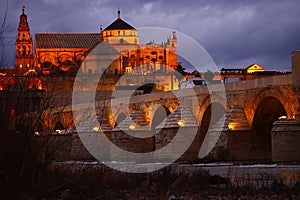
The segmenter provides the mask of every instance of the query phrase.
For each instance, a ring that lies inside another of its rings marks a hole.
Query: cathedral
[[[18,29],[18,36],[16,40],[16,46],[15,69],[6,72],[5,75],[12,75],[16,77],[31,76],[35,76],[39,82],[35,85],[43,90],[51,88],[41,81],[47,77],[64,76],[75,77],[78,73],[88,75],[104,74],[108,76],[130,77],[121,84],[141,85],[147,81],[146,75],[155,75],[160,85],[160,89],[165,90],[171,90],[178,89],[178,81],[176,76],[170,75],[176,68],[181,63],[177,61],[177,39],[175,30],[165,43],[158,44],[153,41],[145,44],[140,44],[139,41],[138,31],[132,26],[122,19],[120,11],[117,12],[117,19],[104,29],[101,28],[99,33],[36,33],[33,40],[31,35],[27,16],[25,13],[25,7],[23,6]],[[97,45],[104,42],[112,48],[118,57],[104,71],[96,68],[82,67],[87,57]],[[0,82],[2,89],[11,83]],[[136,82],[131,76],[137,77]]]

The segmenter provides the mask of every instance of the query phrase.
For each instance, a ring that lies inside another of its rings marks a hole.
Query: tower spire
[[[20,15],[20,19],[18,29],[18,36],[15,43],[16,51],[16,72],[18,75],[22,75],[27,71],[33,66],[33,44],[32,39],[30,35],[30,30],[29,25],[27,20],[27,16],[25,13],[25,7],[23,4],[22,9],[22,14]]]
[[[120,10],[119,8],[117,12],[118,14],[118,19],[120,19]]]

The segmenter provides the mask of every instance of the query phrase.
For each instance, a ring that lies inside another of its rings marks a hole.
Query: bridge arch
[[[171,113],[169,109],[167,107],[160,105],[162,106],[158,106],[155,111],[152,118],[151,125],[151,130],[154,131],[157,126]]]
[[[68,129],[70,129],[75,128],[72,112],[69,110],[63,110],[63,108],[57,107],[56,110],[52,110],[52,108],[46,110],[43,114],[43,122],[45,129],[43,130],[48,131],[51,133],[60,132],[55,130],[60,130],[63,131],[59,133],[64,133],[63,130],[65,131]]]
[[[39,90],[43,89],[42,81],[38,78],[31,78],[27,83],[27,87],[30,89],[41,89]]]
[[[278,98],[271,96],[267,96],[259,102],[259,104],[256,109],[253,117],[252,124],[252,136],[251,149],[255,151],[256,152],[260,152],[261,155],[264,155],[264,159],[271,159],[272,146],[271,141],[271,132],[273,123],[280,117],[283,116],[287,116],[287,114],[286,110],[284,106]]]
[[[218,106],[222,106],[224,109],[226,112],[228,109],[228,107],[225,99],[219,95],[213,94],[214,95],[209,95],[205,97],[202,104],[201,104],[199,112],[198,119],[201,125],[205,112],[209,109],[213,108],[209,106],[215,105],[217,106],[213,106],[214,108],[214,110],[222,107],[218,107]],[[223,109],[221,109],[221,110],[222,111]]]
[[[220,102],[211,102],[206,108],[204,112],[203,113],[201,122],[200,126],[200,130],[201,134],[205,136],[209,128],[210,128],[218,121],[223,117],[226,112],[226,108],[223,103],[222,105]]]
[[[60,121],[59,121],[55,123],[54,128],[54,132],[59,131],[61,131],[65,129],[65,128],[62,122]]]
[[[116,106],[112,106],[110,107],[105,111],[107,112],[107,116],[109,120],[110,125],[113,127],[115,127],[120,123],[128,116],[130,112],[128,108],[124,105],[120,103],[117,104],[115,103],[112,104]]]
[[[283,105],[277,98],[270,96],[264,98],[258,105],[253,118],[252,129],[258,131],[262,131],[267,132],[271,131],[272,125],[279,117],[283,116],[287,116],[287,113]]]
[[[217,101],[218,98],[212,98],[212,99],[208,96],[204,101],[204,102],[200,109],[200,114],[199,118],[201,118],[201,119],[197,134],[193,142],[189,148],[189,156],[193,159],[197,160],[198,159],[200,149],[203,144],[204,139],[210,127],[211,128],[226,112],[226,106],[224,102],[225,101]]]
[[[288,118],[292,118],[293,116],[293,112],[291,107],[289,103],[288,104],[288,99],[287,99],[282,91],[276,88],[266,88],[262,90],[261,90],[258,95],[254,96],[250,101],[246,102],[245,106],[244,107],[245,114],[249,122],[249,124],[253,124],[254,117],[257,110],[260,104],[267,98],[268,98],[272,97],[276,99],[280,102],[284,109]]]
[[[123,113],[125,112],[121,112],[117,115],[114,126],[115,127],[120,124],[124,119],[125,121],[126,116],[127,118],[126,114]]]

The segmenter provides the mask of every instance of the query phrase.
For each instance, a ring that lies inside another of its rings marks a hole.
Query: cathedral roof
[[[116,20],[106,28],[103,30],[128,30],[135,29],[135,28],[128,24],[128,23],[121,19],[118,19]]]
[[[90,48],[94,46],[98,41],[100,34],[98,33],[38,33],[36,34],[35,35],[35,42],[36,48]]]
[[[127,30],[136,29],[130,25],[126,22],[120,18],[120,11],[118,11],[118,18],[111,24],[106,28],[103,30]]]

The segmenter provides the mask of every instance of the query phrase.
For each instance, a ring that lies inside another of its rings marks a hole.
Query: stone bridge
[[[178,128],[197,127],[197,133],[190,147],[182,156],[183,160],[196,161],[199,157],[199,151],[212,135],[208,134],[217,130],[221,133],[219,140],[207,149],[213,148],[209,155],[202,156],[209,159],[258,160],[286,161],[288,156],[291,160],[300,160],[298,144],[300,144],[299,138],[300,100],[300,93],[299,89],[300,83],[300,52],[293,52],[293,74],[284,75],[238,82],[205,86],[166,92],[158,91],[147,94],[139,95],[135,92],[127,95],[120,91],[101,93],[101,97],[90,105],[90,96],[84,93],[82,107],[86,108],[82,112],[72,113],[72,106],[69,105],[63,108],[63,112],[52,112],[52,121],[48,124],[53,130],[65,128],[74,128],[75,118],[81,118],[94,109],[97,114],[100,125],[99,129],[107,133],[109,138],[117,144],[134,152],[148,152],[160,148],[174,137]],[[152,132],[144,144],[140,139],[131,141],[127,144],[122,144],[116,140],[127,141],[133,137],[119,135],[126,130],[131,131]],[[288,129],[283,127],[291,127],[290,123],[296,126]],[[273,123],[280,119],[282,123]],[[163,131],[158,135],[158,129]],[[100,131],[90,129],[89,131]]]

